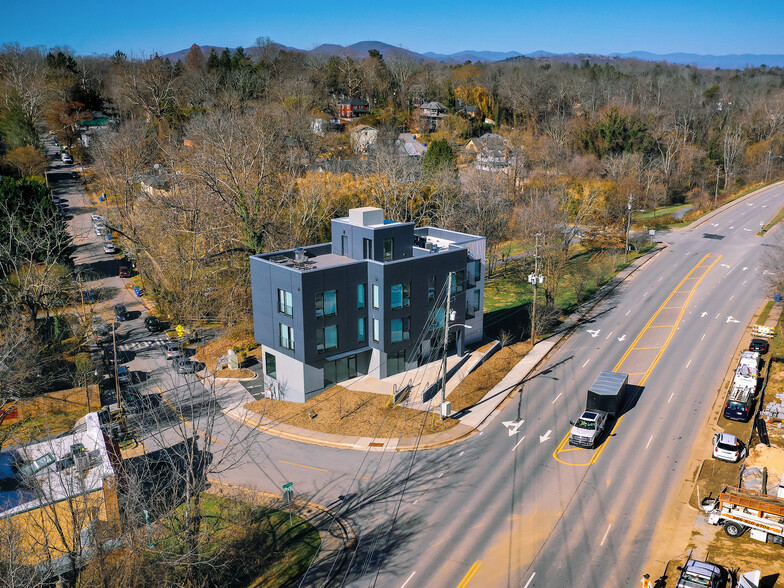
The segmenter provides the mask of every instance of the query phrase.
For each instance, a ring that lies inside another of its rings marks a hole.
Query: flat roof
[[[67,499],[71,497],[87,494],[102,489],[104,480],[115,473],[107,449],[97,413],[89,413],[83,419],[83,424],[78,424],[79,430],[69,434],[0,453],[0,519]],[[26,484],[18,472],[19,467],[50,454],[54,460],[35,474],[36,485]],[[83,466],[79,469],[76,463],[70,463],[72,445],[80,444],[85,448],[79,453]]]

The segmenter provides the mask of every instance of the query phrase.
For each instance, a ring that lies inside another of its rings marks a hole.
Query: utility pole
[[[114,360],[114,365],[115,387],[116,396],[119,409],[122,410],[122,399],[120,391],[120,386],[118,376],[118,363],[117,352],[116,339],[115,324],[113,321],[112,324],[113,354]]]
[[[716,207],[717,201],[719,182],[719,176],[721,168],[721,165],[717,165],[716,168],[716,181],[714,199],[714,208]]]
[[[534,272],[528,276],[528,281],[534,286],[534,293],[532,307],[531,334],[531,339],[532,345],[536,345],[536,316],[537,290],[538,284],[543,282],[544,278],[539,274],[538,263],[539,256],[538,254],[540,233],[535,233],[536,240],[534,260],[535,264]]]
[[[628,195],[627,212],[626,236],[625,241],[625,254],[624,259],[626,263],[628,261],[629,241],[630,224],[631,220],[632,205],[633,195]]]
[[[444,323],[444,340],[443,345],[442,374],[441,399],[441,420],[445,420],[444,408],[446,393],[447,369],[447,353],[449,326],[449,320],[451,308],[451,283],[454,272],[449,272],[447,275],[447,290]]]
[[[766,162],[766,166],[765,183],[767,183],[769,178],[770,164],[771,157],[772,153],[772,149],[769,149],[767,153],[765,154],[767,155]]]

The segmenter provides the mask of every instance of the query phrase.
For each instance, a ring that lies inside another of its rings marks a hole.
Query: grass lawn
[[[204,585],[261,586],[269,588],[281,588],[292,585],[305,571],[318,550],[320,543],[319,531],[306,520],[293,515],[290,522],[289,513],[265,505],[203,492],[200,497],[202,518],[200,555],[205,564],[202,569],[211,577]],[[153,554],[178,550],[181,540],[177,517],[184,514],[185,504],[175,509],[173,519],[161,520],[155,525]],[[164,554],[164,560],[152,564],[169,567]],[[253,495],[248,493],[248,499],[253,500]]]
[[[693,206],[690,204],[679,204],[664,207],[640,213],[633,213],[632,218],[633,222],[642,221],[656,217],[669,215],[683,208]]]
[[[87,413],[86,409],[76,411],[42,414],[27,418],[3,428],[0,434],[3,439],[10,439],[15,444],[24,444],[43,437],[65,433],[71,430],[77,421]]]

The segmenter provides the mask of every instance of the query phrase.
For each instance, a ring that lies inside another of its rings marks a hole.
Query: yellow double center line
[[[643,386],[673,338],[688,305],[692,297],[702,280],[721,258],[720,254],[706,254],[678,284],[649,320],[613,369],[616,373],[620,371],[642,376],[636,385]],[[576,463],[563,460],[558,455],[573,451],[581,451],[577,448],[566,448],[569,438],[570,430],[559,444],[553,454],[554,459],[566,465],[579,466],[587,466],[596,462],[615,432],[624,416],[620,416],[617,420],[612,430],[605,441],[597,450],[593,451],[588,461]],[[633,351],[649,351],[657,350],[645,371],[621,369]],[[649,329],[670,329],[664,342],[659,345],[649,345],[637,346]],[[664,324],[654,324],[664,310],[679,310],[677,317],[666,320]],[[669,306],[672,299],[677,295],[686,296],[679,305]],[[689,284],[686,290],[680,290],[685,284]]]
[[[457,588],[465,588],[476,573],[482,563],[480,559],[474,563],[458,585]]]

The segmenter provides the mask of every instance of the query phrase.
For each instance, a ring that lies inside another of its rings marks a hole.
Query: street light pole
[[[539,275],[538,262],[539,256],[538,254],[540,233],[536,233],[535,237],[536,239],[534,260],[535,264],[534,273],[529,276],[529,282],[534,286],[534,293],[532,307],[531,334],[531,341],[532,345],[536,345],[536,308],[538,289],[538,284],[544,279]]]
[[[628,195],[627,208],[627,218],[625,234],[625,262],[628,261],[629,239],[630,226],[632,205],[633,195]]]
[[[444,321],[444,335],[443,348],[442,371],[441,402],[441,420],[445,419],[444,409],[446,394],[447,368],[447,353],[449,326],[449,319],[451,308],[451,283],[453,272],[449,272],[447,275],[447,284],[446,301]]]

